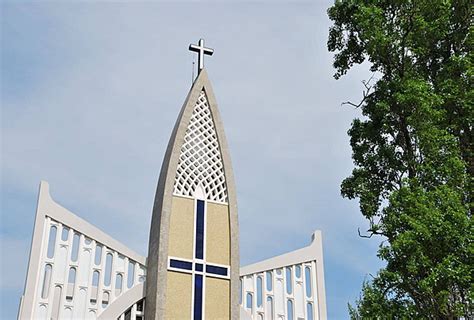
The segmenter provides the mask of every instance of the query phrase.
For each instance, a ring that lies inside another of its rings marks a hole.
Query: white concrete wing
[[[146,259],[90,224],[59,205],[52,200],[49,193],[49,185],[45,182],[41,182],[25,290],[20,305],[18,319],[95,319],[121,297],[132,296],[126,293],[141,288],[141,292],[138,296],[143,297],[143,283],[145,279],[145,271]],[[125,312],[127,307],[133,306],[138,300],[122,301],[122,305],[128,305],[120,311]]]
[[[303,320],[327,320],[326,309],[321,231],[316,231],[313,235],[311,244],[307,247],[247,266],[240,268],[240,299],[241,307],[250,314],[252,319]]]

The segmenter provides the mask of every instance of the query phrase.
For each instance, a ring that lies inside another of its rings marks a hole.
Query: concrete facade
[[[163,162],[156,192],[150,231],[148,258],[143,257],[61,206],[51,199],[47,182],[41,182],[24,293],[21,300],[18,319],[130,319],[134,320],[153,319],[194,319],[193,306],[195,274],[204,275],[202,319],[230,319],[327,320],[321,231],[313,233],[312,243],[307,247],[242,268],[239,265],[239,234],[235,186],[229,152],[215,98],[206,72],[203,68],[194,82],[183,105],[172,133]],[[196,258],[198,202],[203,204],[203,257]],[[206,274],[207,270],[197,270],[198,264],[208,265],[227,270],[227,274]],[[170,265],[175,256],[197,269],[184,271]],[[195,141],[204,137],[207,143],[204,147]]]

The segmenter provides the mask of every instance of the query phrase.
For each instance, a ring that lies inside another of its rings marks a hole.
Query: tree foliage
[[[362,110],[363,118],[354,120],[349,132],[355,167],[352,174],[341,183],[341,194],[350,199],[358,199],[361,212],[369,221],[368,236],[379,235],[382,241],[377,255],[387,263],[371,281],[364,283],[360,299],[349,311],[353,319],[394,319],[398,318],[439,319],[474,318],[474,226],[472,222],[474,177],[473,130],[474,111],[473,69],[472,2],[467,0],[338,0],[327,12],[333,24],[329,32],[328,49],[335,53],[334,63],[336,80],[355,65],[368,62],[374,77],[364,83],[365,89],[362,102],[349,104]]]

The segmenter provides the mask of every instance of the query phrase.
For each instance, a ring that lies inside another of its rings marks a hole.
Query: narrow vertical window
[[[93,306],[94,305],[97,303],[98,290],[99,280],[100,274],[98,270],[96,270],[93,272],[92,283],[92,288],[90,298],[90,302]]]
[[[56,241],[57,227],[55,226],[51,226],[50,229],[48,244],[47,255],[48,258],[53,258],[54,256],[55,247]]]
[[[293,301],[289,299],[288,301],[287,299],[287,319],[289,320],[293,320],[294,316],[293,305]]]
[[[257,279],[257,307],[261,307],[263,302],[263,280],[261,276],[258,276]]]
[[[195,258],[199,259],[203,259],[204,243],[204,216],[205,202],[201,200],[197,200],[196,209],[196,235],[195,254]]]
[[[42,289],[41,297],[44,299],[46,299],[48,297],[49,293],[49,289],[51,281],[52,269],[52,268],[51,264],[46,264],[44,272],[43,284]]]
[[[268,296],[267,299],[267,303],[266,312],[268,316],[267,319],[274,319],[273,310],[273,298],[270,296]]]
[[[129,261],[127,277],[127,287],[130,288],[132,287],[134,283],[135,273],[135,264],[133,261]]]
[[[301,265],[296,265],[295,268],[295,277],[299,279],[300,277],[301,279]]]
[[[106,286],[110,286],[111,283],[112,267],[113,258],[111,253],[108,253],[107,252],[105,264],[106,263],[105,267],[104,284]]]
[[[59,313],[61,309],[61,296],[62,290],[61,286],[55,286],[54,290],[54,294],[52,307],[51,320],[58,320],[59,318]]]
[[[194,293],[194,320],[200,320],[204,317],[202,316],[203,298],[203,275],[196,274],[195,276]]]
[[[292,293],[292,272],[291,267],[287,267],[286,270],[286,285],[287,293],[290,294]]]
[[[71,258],[72,261],[75,262],[78,260],[79,246],[80,235],[78,233],[74,233],[72,249]]]
[[[246,298],[246,307],[247,309],[252,310],[253,304],[253,297],[251,293],[247,293]]]
[[[312,320],[314,319],[313,314],[313,307],[311,303],[307,303],[307,318],[308,320]]]
[[[75,284],[76,278],[76,269],[72,267],[69,270],[68,279],[68,283],[71,284]]]
[[[109,294],[108,292],[104,292],[102,296],[102,308],[106,308],[108,306],[109,302]]]
[[[68,227],[64,226],[62,227],[61,240],[63,241],[67,241],[69,236],[69,231],[70,229]]]
[[[123,277],[120,273],[116,275],[115,290],[115,294],[117,297],[120,293],[121,294],[123,283]]]
[[[92,285],[94,287],[98,287],[100,274],[98,270],[96,270],[93,272]]]
[[[102,245],[98,244],[96,245],[95,254],[95,260],[94,258],[95,265],[99,265],[101,264],[102,250]]]
[[[272,291],[273,284],[273,280],[272,273],[271,271],[267,271],[266,274],[266,283],[267,291]]]
[[[311,270],[309,267],[305,267],[305,279],[306,295],[308,298],[311,297],[312,293],[311,282]]]
[[[75,283],[76,281],[76,269],[73,267],[72,266],[69,270],[68,277],[68,281],[66,293],[66,301],[70,302],[73,300]]]

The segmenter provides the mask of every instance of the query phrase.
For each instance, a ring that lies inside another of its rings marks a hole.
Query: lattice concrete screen
[[[185,134],[184,143],[181,150],[174,187],[174,195],[192,196],[197,188],[199,183],[201,183],[207,200],[226,203],[227,201],[227,195],[226,184],[222,159],[214,123],[205,92],[201,91]]]

